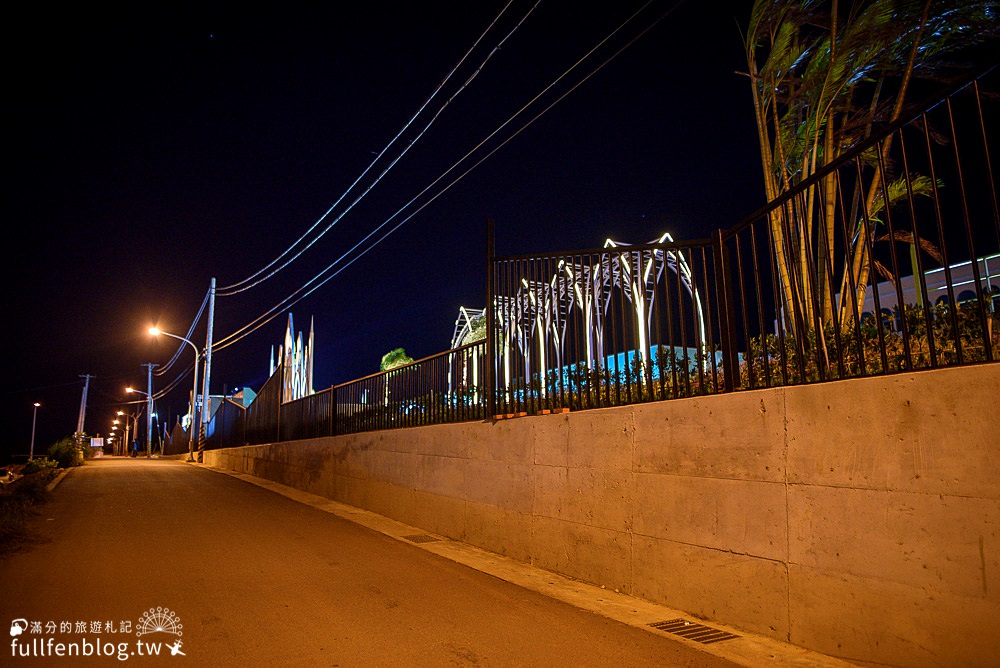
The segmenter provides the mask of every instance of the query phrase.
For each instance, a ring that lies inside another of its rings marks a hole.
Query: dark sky
[[[7,346],[4,450],[27,452],[34,401],[40,402],[36,451],[75,430],[84,374],[92,374],[85,431],[104,434],[128,384],[145,387],[145,362],[166,363],[179,343],[146,335],[149,325],[186,335],[213,277],[221,288],[239,282],[270,262],[317,222],[410,120],[506,5],[500,2],[356,3],[347,11],[328,3],[282,3],[272,8],[210,2],[22,9],[10,19],[5,40],[7,122]],[[677,239],[703,238],[711,229],[733,225],[764,201],[747,81],[735,73],[744,66],[741,36],[751,3],[688,0],[362,258],[262,327],[214,355],[212,393],[245,385],[258,389],[267,376],[271,346],[281,343],[289,311],[302,331],[315,319],[315,389],[376,372],[383,353],[400,346],[416,359],[448,349],[459,306],[484,306],[486,219],[495,219],[498,254],[596,248],[608,237],[641,244],[669,231]],[[215,339],[239,330],[294,292],[431,184],[643,6],[643,2],[542,1],[462,91],[440,110],[535,2],[517,0],[385,157],[339,206],[355,200],[439,111],[436,121],[355,207],[295,262],[256,288],[216,300]],[[419,205],[520,129],[677,3],[656,1],[458,169],[417,201]],[[157,405],[173,421],[186,407],[189,377]],[[188,346],[172,371],[153,380],[162,389],[192,365]],[[204,346],[204,318],[191,337]]]

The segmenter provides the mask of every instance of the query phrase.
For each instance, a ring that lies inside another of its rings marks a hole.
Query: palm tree
[[[771,202],[817,173],[849,149],[864,141],[875,129],[900,118],[915,76],[938,78],[949,74],[941,57],[959,48],[979,44],[997,34],[997,0],[857,0],[841,3],[836,0],[755,0],[744,40],[767,198]],[[870,224],[887,208],[914,195],[930,196],[934,184],[925,176],[882,174],[892,142],[885,141],[880,150],[864,154],[865,172],[853,186],[858,197],[846,201],[862,202],[869,226],[856,211],[847,213],[852,229],[841,268],[834,259],[838,172],[830,172],[796,198],[771,211],[768,222],[785,314],[792,314],[796,304],[803,323],[851,323],[850,299],[842,299],[836,320],[833,287],[839,284],[843,296],[855,285],[857,303],[863,303],[868,276],[870,243],[878,238]],[[895,236],[891,241],[905,241],[926,249],[928,244],[917,238]]]
[[[380,371],[387,371],[414,362],[413,358],[409,357],[403,348],[397,348],[385,354],[381,360]]]

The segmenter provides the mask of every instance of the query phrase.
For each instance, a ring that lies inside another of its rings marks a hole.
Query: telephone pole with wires
[[[147,389],[147,452],[147,458],[151,457],[152,429],[153,404],[152,383],[152,373],[154,368],[159,365],[152,363],[146,363],[141,366],[147,367],[148,374]]]
[[[216,278],[212,277],[210,285],[209,296],[209,306],[205,352],[205,368],[199,429],[198,452],[197,459],[200,463],[203,459],[203,452],[205,445],[206,425],[211,418],[210,405],[210,396],[209,391],[210,383],[215,300],[216,292]]]
[[[90,379],[96,377],[89,374],[83,374],[79,376],[85,380],[82,393],[81,402],[78,416],[78,420],[75,438],[78,450],[82,455],[85,416],[87,403],[87,398]]]

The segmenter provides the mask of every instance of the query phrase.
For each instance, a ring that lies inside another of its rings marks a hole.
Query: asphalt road
[[[736,664],[663,634],[628,625],[487,574],[330,513],[218,472],[177,461],[103,458],[71,471],[30,524],[37,538],[21,550],[0,559],[0,624],[12,624],[11,646],[0,648],[0,665],[42,665],[185,664],[203,666],[731,666]],[[158,644],[160,657],[148,657]],[[89,657],[67,657],[74,650]]]

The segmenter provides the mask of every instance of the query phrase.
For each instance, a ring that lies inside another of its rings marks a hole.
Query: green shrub
[[[22,468],[21,473],[24,475],[29,475],[45,469],[55,468],[59,465],[56,461],[48,458],[44,458],[40,459],[34,459],[27,462]]]
[[[882,316],[880,323],[873,318],[862,320],[861,325],[838,328],[827,323],[821,332],[809,328],[800,338],[788,333],[779,338],[771,334],[751,339],[748,353],[741,367],[741,385],[747,388],[767,387],[906,371],[974,362],[996,360],[1000,349],[1000,313],[982,312],[976,302],[965,302],[952,309],[946,304],[923,307],[910,305],[901,311],[897,307],[890,315]]]
[[[65,437],[48,448],[48,454],[51,459],[55,460],[59,467],[64,468],[68,468],[79,464],[81,453],[79,448],[75,439],[71,437]]]

